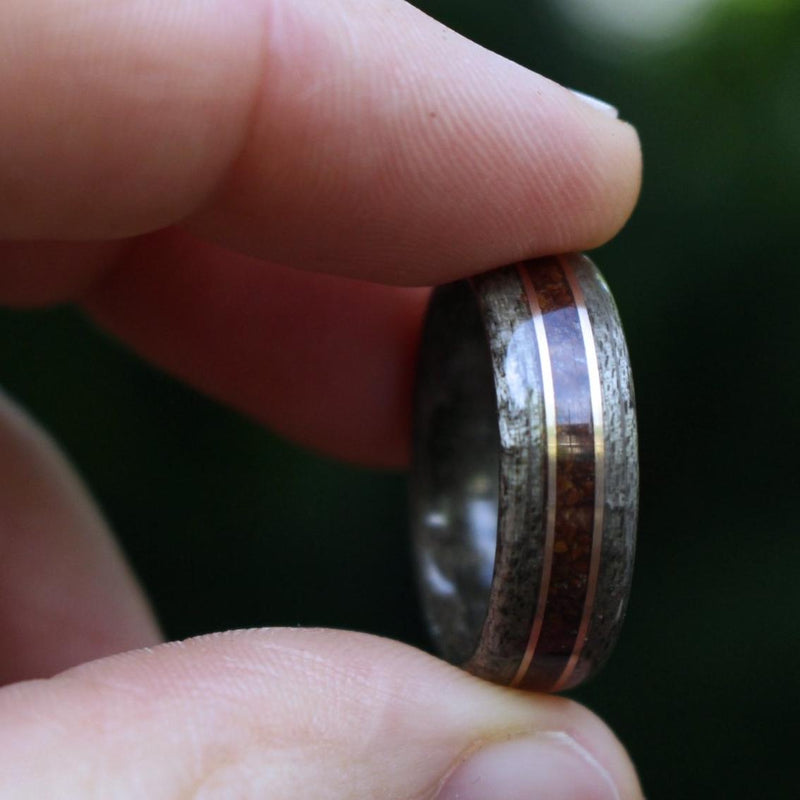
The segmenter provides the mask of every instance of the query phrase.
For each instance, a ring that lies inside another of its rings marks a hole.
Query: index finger
[[[5,58],[0,92],[0,238],[32,240],[101,240],[133,236],[182,222],[223,244],[283,264],[391,283],[431,284],[523,257],[595,246],[612,236],[626,220],[638,194],[640,163],[637,137],[630,127],[592,108],[561,87],[458,36],[400,0],[144,0],[114,4],[101,0],[8,0],[0,13],[0,48]]]

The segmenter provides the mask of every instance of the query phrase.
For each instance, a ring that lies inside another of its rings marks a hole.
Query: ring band
[[[615,304],[597,268],[585,256],[569,255],[524,262],[435,290],[424,328],[417,375],[411,515],[423,605],[433,639],[446,659],[496,683],[540,691],[558,691],[576,686],[602,666],[613,647],[622,624],[632,576],[638,497],[638,456],[633,391],[627,349]]]

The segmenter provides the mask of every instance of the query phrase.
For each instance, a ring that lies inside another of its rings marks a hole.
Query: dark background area
[[[622,235],[594,255],[615,293],[629,340],[637,389],[641,437],[642,495],[637,573],[626,626],[616,652],[600,678],[574,694],[607,719],[632,752],[649,798],[792,798],[800,796],[795,762],[800,681],[800,537],[798,533],[798,258],[795,238],[800,225],[800,11],[793,2],[725,2],[668,36],[615,34],[559,12],[559,1],[429,0],[417,5],[479,42],[563,83],[611,101],[639,128],[645,148],[645,183],[640,207]],[[0,375],[3,383],[60,441],[91,486],[155,602],[170,637],[180,637],[225,628],[261,625],[321,625],[371,631],[427,647],[416,601],[407,533],[404,477],[356,470],[302,452],[141,363],[67,308],[43,312],[0,312]]]

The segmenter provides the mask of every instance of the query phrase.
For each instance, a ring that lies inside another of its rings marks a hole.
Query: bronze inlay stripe
[[[577,302],[564,269],[557,259],[521,265],[525,276],[523,283],[535,293],[531,307],[535,323],[538,311],[546,342],[544,351],[537,333],[540,359],[547,362],[552,379],[555,425],[546,420],[548,454],[555,451],[554,459],[548,458],[548,489],[554,484],[554,492],[548,491],[548,535],[546,539],[540,597],[532,625],[532,636],[515,685],[552,689],[560,680],[574,653],[582,630],[586,634],[585,612],[593,558],[595,491],[595,436],[591,384],[585,338]],[[545,405],[549,388],[544,380]],[[554,480],[550,477],[555,460]]]

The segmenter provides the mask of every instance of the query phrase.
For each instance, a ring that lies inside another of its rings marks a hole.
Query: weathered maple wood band
[[[412,487],[412,520],[423,601],[433,638],[447,659],[488,680],[533,690],[558,691],[580,684],[604,663],[616,640],[623,618],[632,576],[638,493],[638,467],[634,400],[627,350],[613,299],[594,265],[584,256],[571,255],[521,263],[435,290],[423,333],[417,380]]]

